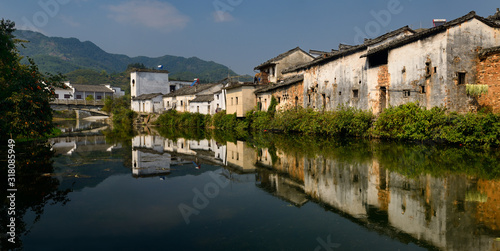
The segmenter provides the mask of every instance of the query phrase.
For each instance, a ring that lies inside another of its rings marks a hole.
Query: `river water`
[[[117,138],[99,133],[71,135],[50,139],[48,145],[18,144],[18,192],[16,200],[18,246],[24,250],[500,250],[500,168],[498,152],[451,147],[367,141],[356,139],[346,141],[289,135],[260,134],[240,140],[221,134],[158,132],[148,129],[133,138]]]

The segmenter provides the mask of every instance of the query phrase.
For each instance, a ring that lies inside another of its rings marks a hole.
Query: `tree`
[[[16,40],[13,34],[15,23],[11,21],[2,19],[0,22],[0,137],[12,136],[14,138],[37,138],[42,137],[50,133],[54,127],[52,123],[52,110],[49,103],[54,97],[54,87],[59,87],[64,88],[62,75],[45,75],[39,72],[38,68],[34,61],[28,58],[28,64],[24,65],[20,63],[21,58],[16,48],[16,44],[27,41]]]

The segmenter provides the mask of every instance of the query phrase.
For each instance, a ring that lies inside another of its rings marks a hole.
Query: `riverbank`
[[[294,133],[315,135],[331,137],[347,137],[380,138],[401,141],[433,142],[446,144],[488,147],[500,147],[500,115],[492,113],[470,113],[464,114],[450,113],[443,109],[435,107],[429,110],[423,109],[413,102],[401,106],[388,108],[376,118],[371,111],[364,111],[347,107],[343,107],[333,112],[317,112],[310,109],[299,108],[294,110],[270,112],[252,111],[248,112],[245,118],[238,118],[233,114],[227,114],[223,111],[212,116],[195,113],[181,113],[174,111],[170,111],[161,115],[155,125],[179,128],[186,127],[209,128],[234,131],[233,132],[242,135],[249,131],[272,131],[282,133]]]

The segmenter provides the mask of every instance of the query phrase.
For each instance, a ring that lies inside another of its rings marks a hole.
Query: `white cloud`
[[[212,14],[213,17],[215,22],[219,23],[222,22],[230,22],[234,20],[234,18],[229,12],[223,11],[214,11]]]
[[[106,6],[109,11],[108,17],[116,21],[116,22],[129,25],[129,24],[143,26],[164,31],[167,32],[178,29],[183,29],[190,20],[189,17],[182,14],[173,6],[171,4],[154,0],[149,0],[143,1],[133,0],[117,5]]]

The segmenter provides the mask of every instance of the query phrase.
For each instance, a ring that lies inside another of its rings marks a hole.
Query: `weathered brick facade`
[[[500,47],[496,47],[485,51],[480,57],[477,67],[477,84],[488,85],[489,89],[487,94],[483,94],[478,98],[478,102],[480,106],[486,107],[490,108],[496,113],[500,112],[500,96],[498,95],[500,92]]]
[[[303,80],[294,84],[286,86],[276,89],[273,95],[279,103],[277,107],[278,110],[284,109],[285,110],[293,108],[297,106],[302,107],[304,96]]]

